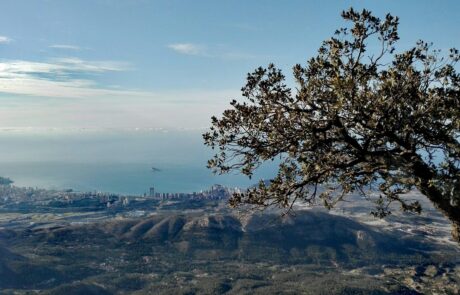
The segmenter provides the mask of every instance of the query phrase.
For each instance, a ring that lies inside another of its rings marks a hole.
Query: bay
[[[142,194],[154,185],[156,192],[190,192],[204,190],[214,184],[243,188],[252,185],[260,179],[270,178],[275,170],[273,164],[263,166],[252,179],[236,174],[220,176],[214,175],[206,166],[207,161],[212,155],[212,151],[204,146],[200,130],[163,130],[159,129],[99,130],[62,130],[58,129],[42,130],[12,130],[0,130],[0,176],[13,178],[16,185],[57,189],[73,189],[79,191],[99,191],[126,194]],[[155,172],[152,167],[160,170]]]

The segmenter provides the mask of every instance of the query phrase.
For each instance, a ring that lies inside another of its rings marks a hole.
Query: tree
[[[286,85],[285,76],[272,63],[266,68],[261,67],[247,75],[247,84],[242,88],[243,102],[231,101],[231,108],[224,111],[220,119],[213,117],[211,129],[203,135],[205,144],[218,151],[207,166],[219,174],[237,170],[249,176],[264,162],[279,159],[280,163],[277,175],[268,183],[261,181],[258,186],[241,193],[234,194],[230,200],[232,206],[246,204],[265,207],[274,205],[289,209],[298,200],[314,203],[320,201],[329,209],[353,192],[369,196],[377,194],[375,215],[381,217],[389,214],[389,204],[397,202],[404,211],[420,212],[421,204],[404,198],[405,193],[417,188],[429,201],[453,223],[453,238],[460,243],[460,77],[454,66],[460,59],[459,51],[453,48],[445,57],[429,43],[419,41],[412,49],[399,53],[395,53],[395,45],[398,40],[398,18],[388,14],[381,20],[365,9],[359,13],[351,8],[341,14],[352,25],[337,30],[332,38],[323,42],[316,57],[310,58],[306,66],[294,65],[293,72],[296,84],[295,92]]]
[[[0,185],[9,185],[13,183],[15,182],[10,179],[11,178],[4,177],[0,177]]]

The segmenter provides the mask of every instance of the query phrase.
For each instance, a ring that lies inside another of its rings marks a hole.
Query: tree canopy
[[[341,15],[351,25],[337,30],[333,37],[323,42],[316,56],[308,60],[305,66],[298,64],[293,67],[295,89],[288,87],[282,71],[271,64],[266,68],[261,67],[247,75],[247,83],[242,89],[243,101],[232,100],[230,109],[225,110],[220,118],[213,117],[211,129],[203,135],[206,144],[217,151],[207,165],[217,173],[239,171],[249,176],[264,162],[276,159],[280,161],[277,175],[269,182],[260,182],[258,186],[232,196],[230,202],[232,206],[247,204],[264,207],[273,205],[289,208],[298,200],[314,203],[321,202],[329,209],[352,193],[376,196],[377,207],[373,214],[382,218],[389,213],[389,204],[397,202],[404,211],[421,212],[420,202],[406,200],[403,195],[416,188],[429,199],[453,224],[453,238],[460,242],[460,79],[455,67],[460,58],[458,50],[452,49],[444,55],[429,43],[419,40],[412,49],[397,53],[395,47],[398,40],[398,18],[389,14],[380,19],[367,10],[357,11],[351,8]]]
[[[0,177],[0,185],[9,185],[13,183],[15,182],[10,179],[11,178],[5,177]]]

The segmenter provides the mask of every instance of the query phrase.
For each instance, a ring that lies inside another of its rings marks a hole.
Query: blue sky
[[[80,1],[52,0],[1,0],[0,5],[0,128],[22,127],[57,128],[200,128],[208,125],[210,116],[219,113],[227,107],[230,99],[237,98],[247,72],[272,62],[284,69],[287,76],[295,63],[303,63],[314,55],[322,40],[331,36],[335,29],[343,25],[339,12],[352,6],[358,9],[367,8],[382,17],[388,12],[400,17],[400,41],[397,49],[406,49],[420,39],[434,42],[435,47],[445,50],[452,47],[460,47],[460,1],[210,1],[84,0]]]

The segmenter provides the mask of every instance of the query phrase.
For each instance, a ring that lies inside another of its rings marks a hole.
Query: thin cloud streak
[[[116,98],[136,99],[147,102],[178,104],[186,103],[193,104],[212,103],[223,97],[227,99],[233,98],[238,94],[233,91],[221,90],[199,90],[169,91],[157,92],[103,87],[87,77],[89,74],[96,73],[116,72],[130,70],[131,66],[127,63],[112,61],[87,61],[76,58],[56,58],[48,62],[34,62],[21,60],[7,61],[0,62],[0,93],[52,98],[73,98],[110,99],[112,103]],[[123,105],[127,100],[119,100]]]
[[[118,98],[150,100],[160,103],[183,104],[181,103],[191,104],[214,103],[213,98],[234,98],[239,95],[233,91],[194,90],[154,92],[150,91],[101,86],[93,78],[95,73],[119,72],[132,70],[131,63],[116,61],[90,61],[72,57],[54,58],[44,62],[39,62],[23,60],[0,60],[0,93],[48,98]],[[235,58],[235,56],[226,56],[226,58]]]
[[[151,93],[147,92],[138,91],[120,90],[104,88],[98,88],[93,81],[87,80],[79,80],[75,79],[67,81],[57,81],[42,79],[24,75],[25,76],[0,77],[0,92],[6,93],[41,97],[64,98],[85,98],[110,97],[118,96],[127,97],[148,97],[152,95]]]
[[[75,73],[80,72],[82,73],[93,72],[125,71],[129,69],[129,64],[127,63],[112,61],[86,61],[76,58],[57,58],[47,62],[37,62],[21,60],[12,60],[0,62],[0,77],[7,73],[12,74],[16,74],[20,73],[25,74],[42,74],[46,73],[51,74]]]
[[[56,44],[49,46],[50,48],[66,50],[71,50],[78,51],[82,50],[82,48],[78,46],[65,44]]]
[[[99,73],[125,71],[130,69],[130,65],[126,63],[114,61],[87,61],[76,58],[57,58],[47,62],[35,62],[20,60],[6,61],[0,62],[0,92],[6,93],[45,97],[58,97],[75,98],[105,96],[150,96],[148,92],[126,90],[110,89],[98,87],[97,83],[89,79],[84,78],[87,75],[93,73]],[[71,78],[73,76],[78,76],[83,78]]]
[[[12,40],[12,39],[6,36],[0,36],[0,44],[7,44],[11,42]]]
[[[124,71],[131,70],[132,68],[130,64],[126,62],[112,61],[88,61],[82,60],[78,58],[74,58],[70,57],[71,58],[59,58],[51,59],[54,63],[63,67],[65,71],[95,72],[99,72]]]
[[[189,43],[176,43],[174,44],[169,44],[167,47],[178,53],[188,55],[204,55],[205,53],[205,49],[203,46],[195,44]]]
[[[267,58],[266,56],[256,55],[230,49],[223,45],[214,46],[212,47],[190,43],[176,43],[166,46],[171,49],[177,53],[185,55],[197,56],[211,58],[215,58],[225,60],[229,60],[233,61],[238,60],[247,60],[259,58]]]

